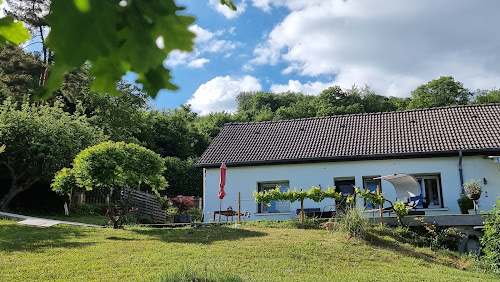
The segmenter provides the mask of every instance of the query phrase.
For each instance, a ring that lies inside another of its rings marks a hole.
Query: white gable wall
[[[370,176],[382,176],[396,173],[419,174],[440,174],[443,196],[443,202],[444,208],[436,209],[425,209],[426,215],[437,214],[459,214],[460,210],[456,202],[461,191],[457,157],[407,159],[389,160],[377,160],[315,163],[231,167],[227,167],[226,184],[226,196],[222,201],[222,210],[226,210],[230,204],[235,211],[238,207],[237,198],[241,191],[241,210],[251,212],[251,217],[244,220],[278,220],[296,217],[296,210],[301,208],[299,202],[291,203],[290,208],[293,213],[275,214],[257,214],[257,206],[251,192],[257,189],[258,182],[271,181],[289,181],[290,189],[294,188],[308,190],[313,186],[321,185],[323,189],[334,186],[334,178],[354,177],[356,186],[363,187],[363,177]],[[463,157],[463,166],[464,182],[470,178],[481,179],[486,178],[488,183],[483,186],[485,192],[479,201],[479,210],[490,210],[497,201],[496,197],[500,195],[500,164],[494,162],[490,159],[485,159],[481,156]],[[219,210],[219,199],[217,198],[219,185],[219,168],[207,168],[204,175],[204,206],[205,222],[213,218],[213,212]],[[382,188],[385,197],[392,201],[396,198],[394,189],[390,183],[382,180]],[[328,199],[320,203],[316,203],[310,200],[304,201],[304,208],[318,208],[323,209],[324,206],[334,204],[334,200]],[[358,206],[363,206],[362,199],[358,199]]]

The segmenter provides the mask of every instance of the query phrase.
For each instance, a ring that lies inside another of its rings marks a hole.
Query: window
[[[413,175],[418,182],[420,186],[421,190],[421,200],[418,207],[425,208],[439,208],[443,207],[442,200],[442,194],[440,182],[440,175]]]
[[[364,177],[363,180],[363,185],[364,189],[368,190],[372,192],[377,192],[377,186],[380,186],[381,188],[381,181],[382,180],[378,179],[373,180],[374,177],[378,177],[376,176],[372,177]],[[378,208],[378,205],[374,205],[374,204],[367,200],[365,200],[365,205],[367,209],[374,209]]]
[[[271,201],[270,206],[263,203],[258,203],[258,213],[271,213],[290,212],[290,201]],[[281,192],[289,190],[289,181],[280,181],[278,182],[264,182],[258,183],[258,192],[265,191],[274,189],[279,186]]]
[[[355,188],[355,181],[354,177],[346,177],[342,178],[335,178],[334,180],[336,191],[342,193],[342,196],[339,202],[336,199],[336,210],[339,211],[345,211],[348,207],[352,207],[355,205],[355,201],[351,202],[352,203],[347,203],[347,198],[352,196],[356,197],[355,191],[354,186]]]

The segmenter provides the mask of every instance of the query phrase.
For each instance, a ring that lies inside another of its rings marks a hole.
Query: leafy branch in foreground
[[[89,74],[95,77],[91,90],[116,96],[120,94],[116,89],[116,84],[128,71],[138,74],[137,83],[141,83],[145,91],[154,99],[160,89],[175,90],[179,88],[171,83],[170,71],[164,67],[163,62],[172,50],[192,51],[195,34],[188,30],[188,26],[194,23],[195,17],[177,14],[185,8],[177,6],[173,0],[122,1],[118,0],[52,0],[49,13],[45,18],[51,29],[46,46],[55,52],[53,67],[42,91],[38,93],[37,98],[47,98],[62,85],[64,74],[77,69],[87,62],[90,64]],[[0,46],[6,43],[19,44],[30,38],[28,30],[24,28],[22,22],[14,22],[13,17],[9,16],[0,19]],[[233,10],[237,9],[231,0],[221,0],[221,4],[226,5]]]
[[[5,45],[6,42],[16,45],[26,41],[30,38],[28,30],[24,28],[22,22],[14,22],[14,18],[11,16],[7,16],[3,18],[0,18],[0,45]],[[0,0],[0,4],[3,2]]]

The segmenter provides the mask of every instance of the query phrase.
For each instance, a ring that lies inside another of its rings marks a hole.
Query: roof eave
[[[282,164],[292,164],[309,163],[328,162],[351,161],[368,160],[400,159],[415,158],[446,157],[458,155],[459,151],[462,151],[463,155],[478,155],[496,153],[500,153],[500,148],[490,148],[488,149],[472,149],[456,150],[433,152],[396,153],[386,154],[375,154],[369,155],[347,156],[322,157],[310,158],[289,159],[269,160],[250,161],[238,162],[226,162],[225,165],[229,167],[244,166],[277,165]],[[194,166],[198,168],[211,168],[220,167],[221,163],[205,163],[195,164]]]

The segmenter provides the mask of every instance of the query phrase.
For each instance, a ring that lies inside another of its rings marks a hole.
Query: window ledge
[[[447,207],[443,207],[445,208],[421,208],[413,209],[411,210],[418,211],[447,211],[450,209]],[[372,209],[368,210],[365,210],[364,213],[370,213],[379,212],[379,209]],[[392,211],[391,212],[392,214]]]
[[[256,213],[252,215],[257,216],[267,216],[284,215],[291,215],[295,214],[292,212],[281,212],[279,213]]]
[[[445,208],[420,208],[414,209],[417,211],[447,211],[450,209],[447,207],[443,207]]]

